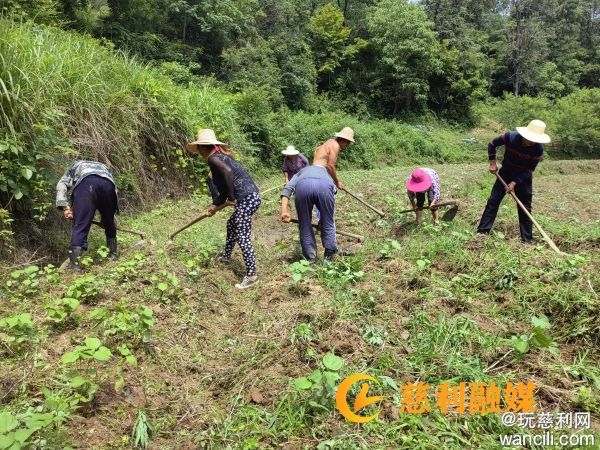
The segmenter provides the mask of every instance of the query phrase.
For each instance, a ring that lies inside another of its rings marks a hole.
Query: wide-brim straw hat
[[[354,133],[353,129],[349,127],[345,127],[339,132],[335,134],[335,137],[344,139],[353,143],[355,142],[354,137]]]
[[[299,154],[300,153],[299,151],[295,149],[295,147],[290,145],[290,146],[287,147],[285,151],[284,149],[281,153],[286,156],[294,156]]]
[[[551,142],[551,138],[545,133],[546,125],[543,121],[539,120],[532,120],[527,127],[517,127],[517,131],[521,136],[530,141],[535,143],[546,144]]]
[[[432,179],[424,170],[420,169],[415,169],[406,183],[406,187],[410,192],[414,192],[419,193],[426,192],[431,187],[432,183]]]
[[[214,130],[210,129],[200,129],[197,136],[197,140],[186,145],[186,149],[191,153],[198,153],[198,145],[214,145],[227,146],[227,144],[217,140]]]

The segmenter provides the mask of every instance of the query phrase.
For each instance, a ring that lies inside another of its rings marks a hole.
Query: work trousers
[[[115,185],[109,179],[94,175],[89,175],[82,180],[74,190],[72,195],[73,225],[71,236],[71,246],[79,246],[87,251],[88,245],[87,240],[90,228],[96,212],[98,210],[101,216],[101,220],[107,240],[116,237],[116,226],[114,217],[118,207]]]
[[[312,225],[312,214],[313,208],[315,205],[320,213],[320,228],[322,244],[324,248],[330,252],[335,253],[337,249],[335,230],[335,187],[330,180],[315,178],[307,178],[298,182],[295,192],[295,204],[298,216],[299,224],[300,240],[303,256],[309,260],[315,260],[317,253],[316,242],[314,232]]]
[[[493,226],[500,205],[506,193],[505,189],[500,180],[496,180],[478,227],[478,232],[483,233],[489,233]],[[532,197],[533,193],[532,186],[532,178],[517,184],[514,191],[516,196],[524,205],[530,213],[532,209]],[[518,212],[521,240],[527,243],[531,242],[533,223],[525,213],[518,207]],[[514,174],[501,168],[499,174],[505,181],[508,184],[514,180]]]

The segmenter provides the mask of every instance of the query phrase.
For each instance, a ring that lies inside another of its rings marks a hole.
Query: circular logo
[[[362,383],[361,389],[355,400],[352,410],[347,401],[347,395],[354,384],[360,381],[371,381],[379,384],[378,379],[366,374],[355,374],[348,377],[341,382],[336,393],[336,405],[341,414],[349,421],[357,423],[367,423],[377,418],[382,410],[380,410],[369,416],[363,416],[356,414],[366,407],[384,400],[384,397],[378,396],[368,397],[369,383]]]

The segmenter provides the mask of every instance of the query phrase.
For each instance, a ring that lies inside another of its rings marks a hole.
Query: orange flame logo
[[[368,406],[384,400],[384,397],[378,396],[368,397],[369,383],[363,383],[360,391],[355,400],[353,409],[352,411],[347,401],[347,395],[352,386],[357,382],[362,381],[371,381],[379,384],[378,379],[366,374],[355,374],[348,377],[344,380],[340,384],[336,393],[336,405],[341,414],[349,421],[357,423],[367,423],[377,418],[381,411],[377,411],[375,414],[368,416],[361,416],[356,413]]]

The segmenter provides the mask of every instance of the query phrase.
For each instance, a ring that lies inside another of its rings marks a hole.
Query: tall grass
[[[73,158],[90,158],[108,163],[123,180],[123,187],[132,191],[135,200],[148,199],[159,184],[181,181],[182,146],[200,126],[211,126],[221,132],[221,137],[235,144],[244,144],[245,140],[234,120],[235,114],[227,93],[207,83],[201,86],[181,87],[151,68],[88,37],[51,28],[1,19],[0,24],[0,127],[3,131],[0,140],[10,139],[38,155],[37,164],[52,169],[46,176],[49,184]],[[164,172],[170,176],[160,176]]]

